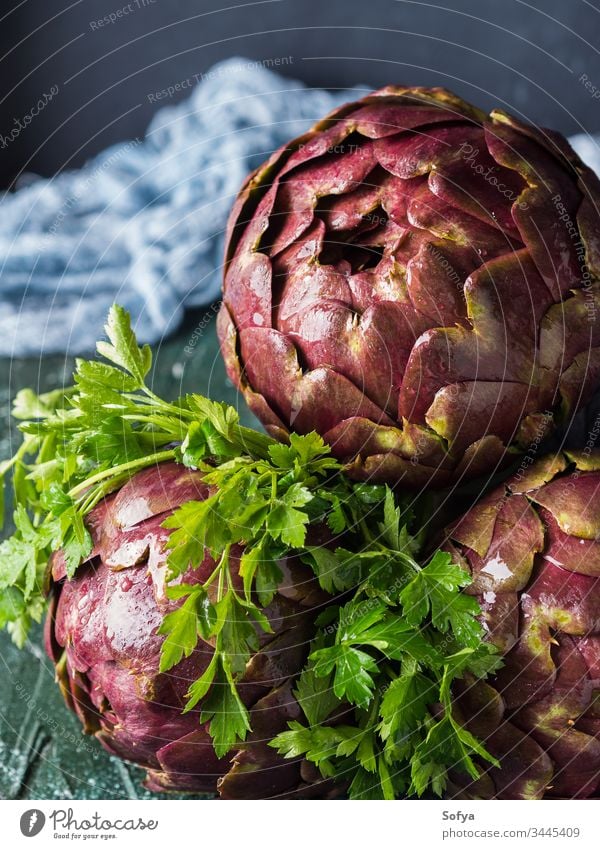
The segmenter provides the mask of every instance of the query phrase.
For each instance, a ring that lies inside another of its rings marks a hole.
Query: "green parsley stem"
[[[229,554],[231,546],[227,544],[224,549],[215,568],[206,581],[202,584],[202,588],[206,590],[214,581],[217,574],[220,576],[223,571],[225,561],[228,563]],[[218,596],[218,600],[220,600],[220,594]],[[220,593],[219,589],[217,593]]]
[[[360,517],[358,523],[360,531],[364,537],[364,539],[370,543],[374,542],[373,536],[364,518],[365,517]]]
[[[162,399],[153,392],[148,387],[144,385],[141,390],[146,394],[148,398],[152,400],[160,409],[168,411],[181,418],[186,418],[191,421],[195,419],[196,417],[194,413],[180,406],[174,405],[167,402]],[[140,400],[139,396],[136,396],[137,400]]]
[[[242,449],[252,456],[264,459],[269,459],[269,446],[277,444],[275,440],[269,436],[244,426],[236,425],[234,429],[237,435]]]
[[[147,431],[136,431],[136,437],[139,441],[151,446],[155,451],[160,446],[174,442],[179,442],[172,432],[157,430]]]
[[[69,495],[73,497],[93,485],[108,478],[115,477],[124,472],[142,468],[175,458],[175,449],[169,449],[123,464],[102,471],[90,477],[73,488],[69,491]]]
[[[270,496],[271,505],[274,505],[276,499],[277,493],[277,474],[273,471],[271,474],[271,498]]]
[[[218,563],[218,574],[219,572],[217,591],[217,601],[221,601],[223,594],[223,589],[225,577],[225,573],[229,564],[229,554],[231,546],[228,543],[224,548]]]
[[[0,463],[0,477],[2,477],[14,466],[19,462],[28,454],[33,452],[37,447],[39,440],[37,437],[32,437],[35,441],[35,448],[31,443],[31,436],[28,440],[27,437],[21,444],[14,455]]]
[[[219,562],[206,581],[202,585],[202,589],[207,590],[213,583],[217,575],[221,570],[221,563]]]
[[[86,516],[106,495],[118,488],[128,480],[130,476],[126,472],[107,480],[99,486],[93,488],[91,492],[86,495],[78,505],[78,509],[82,516]]]
[[[127,414],[120,416],[121,420],[150,424],[164,428],[169,426],[160,415],[151,415]],[[176,439],[182,441],[187,432],[187,426],[182,422],[178,422],[179,427],[170,431],[165,431],[172,439]]]

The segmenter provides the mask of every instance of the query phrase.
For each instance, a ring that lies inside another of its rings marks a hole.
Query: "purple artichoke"
[[[472,795],[502,798],[587,797],[600,793],[600,453],[549,457],[509,479],[507,483],[475,505],[448,533],[448,550],[474,577],[468,592],[476,594],[483,608],[483,622],[491,640],[504,655],[505,664],[493,681],[464,683],[458,693],[458,708],[470,730],[485,741],[486,748],[501,762],[502,769],[490,768],[478,782],[462,789]]]
[[[219,335],[228,373],[271,434],[283,438],[289,429],[302,433],[317,429],[356,478],[444,485],[460,476],[484,473],[500,464],[508,447],[520,449],[542,436],[588,398],[600,375],[600,322],[594,321],[599,301],[600,251],[600,183],[559,134],[531,127],[498,110],[488,116],[445,90],[388,87],[337,110],[275,154],[244,184],[230,217]]]
[[[203,500],[209,493],[200,474],[169,463],[138,473],[120,491],[101,502],[88,517],[94,544],[92,555],[71,580],[66,580],[62,555],[55,556],[52,565],[52,605],[46,621],[46,648],[56,667],[58,680],[67,705],[78,714],[86,732],[93,734],[108,751],[147,769],[147,786],[154,791],[169,790],[211,792],[218,788],[223,797],[261,798],[275,795],[325,793],[328,788],[305,762],[283,761],[267,743],[275,734],[287,727],[287,721],[302,716],[292,692],[294,677],[304,665],[313,633],[313,618],[325,599],[310,571],[291,558],[280,563],[284,578],[277,594],[265,611],[275,634],[262,634],[260,649],[250,660],[238,689],[250,713],[253,733],[237,750],[218,760],[206,726],[200,725],[198,709],[182,715],[187,687],[204,672],[212,656],[212,647],[201,641],[193,654],[166,673],[159,673],[159,655],[164,638],[156,632],[165,614],[182,602],[168,600],[165,592],[166,554],[163,548],[170,532],[160,527],[169,513],[188,500]],[[216,565],[208,555],[199,566],[182,577],[187,584],[207,580]],[[232,549],[233,563],[240,558],[241,548]]]

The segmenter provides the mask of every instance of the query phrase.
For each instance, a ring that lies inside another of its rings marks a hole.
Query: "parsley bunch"
[[[295,693],[306,718],[306,724],[293,722],[269,744],[287,758],[302,755],[318,766],[323,775],[348,782],[350,798],[394,799],[407,793],[421,795],[429,788],[439,796],[446,786],[448,769],[462,770],[475,779],[481,774],[475,756],[496,766],[500,765],[457,719],[451,693],[451,682],[466,675],[484,677],[499,668],[500,658],[483,639],[482,629],[475,617],[480,610],[476,601],[459,590],[470,583],[470,577],[452,562],[449,555],[438,551],[424,568],[398,574],[395,580],[382,591],[378,572],[367,578],[356,590],[351,601],[340,608],[328,608],[318,623],[322,630],[314,641],[308,664],[299,677]],[[386,554],[391,560],[399,552],[391,547]]]
[[[158,630],[164,636],[159,669],[166,672],[192,653],[200,638],[215,647],[210,665],[188,690],[186,712],[201,702],[201,722],[208,722],[216,753],[222,757],[251,730],[248,713],[236,686],[258,644],[258,633],[272,630],[263,609],[272,600],[282,576],[278,561],[291,552],[311,567],[325,592],[343,595],[345,604],[330,606],[321,617],[308,663],[297,681],[296,694],[307,723],[293,723],[271,743],[286,757],[306,756],[324,773],[349,782],[351,796],[393,798],[404,793],[442,792],[450,765],[478,776],[475,757],[494,762],[479,742],[457,720],[451,694],[452,680],[467,675],[486,676],[500,663],[476,618],[481,611],[475,600],[461,592],[471,578],[439,551],[423,569],[416,560],[423,540],[423,524],[404,500],[385,487],[352,482],[318,434],[290,435],[288,445],[242,425],[234,408],[191,394],[169,403],[155,395],[145,382],[153,361],[149,346],[139,347],[126,312],[114,305],[106,324],[107,342],[97,343],[102,360],[77,361],[73,387],[39,396],[27,389],[18,394],[13,408],[24,438],[15,455],[0,465],[1,486],[13,489],[15,533],[0,545],[0,622],[22,646],[32,621],[40,621],[45,608],[48,562],[53,552],[63,551],[68,579],[91,553],[92,542],[84,517],[103,499],[141,469],[169,460],[201,471],[211,493],[204,501],[190,501],[173,512],[163,525],[171,531],[167,544],[168,594],[181,604],[165,616]],[[215,560],[215,570],[203,584],[180,583],[183,575],[202,561],[206,549]],[[237,543],[244,547],[239,566],[243,589],[233,580],[230,551]],[[316,545],[309,529],[328,527],[329,545]]]

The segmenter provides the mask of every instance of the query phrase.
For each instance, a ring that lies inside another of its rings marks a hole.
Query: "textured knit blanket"
[[[48,179],[29,180],[15,192],[0,197],[0,356],[19,356],[61,351],[76,353],[89,351],[101,331],[109,306],[116,300],[131,312],[139,338],[152,343],[177,327],[187,306],[207,305],[219,296],[224,229],[231,204],[246,174],[265,160],[272,151],[299,134],[334,107],[367,92],[365,88],[334,92],[312,89],[242,58],[220,63],[202,77],[185,102],[160,108],[143,138],[110,147],[79,169]],[[579,136],[571,140],[584,159],[600,169],[600,150],[592,138]]]

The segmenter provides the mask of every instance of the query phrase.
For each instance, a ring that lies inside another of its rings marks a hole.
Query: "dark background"
[[[102,28],[92,29],[90,23],[127,5],[121,0],[1,0],[0,15],[0,133],[9,133],[15,116],[25,115],[43,92],[56,83],[61,91],[16,143],[0,151],[0,183],[7,185],[22,169],[47,174],[78,165],[111,142],[141,135],[159,104],[148,101],[148,94],[208,69],[215,61],[237,54],[257,60],[290,55],[292,62],[281,70],[314,86],[343,87],[359,82],[375,87],[392,82],[448,86],[485,108],[500,104],[534,121],[569,133],[600,130],[600,103],[580,81],[582,73],[600,90],[600,0],[442,0],[438,3],[398,0],[277,0],[242,4],[232,0],[133,0],[131,13]]]
[[[152,103],[147,95],[207,70],[216,61],[240,54],[254,60],[292,57],[282,71],[317,86],[342,87],[361,82],[374,87],[393,82],[447,86],[484,107],[501,105],[534,121],[569,132],[600,131],[600,103],[579,79],[583,73],[600,93],[600,0],[440,0],[439,4],[402,0],[293,0],[233,5],[235,0],[131,0],[134,10],[110,25],[93,30],[89,23],[126,6],[122,0],[0,0],[0,135],[9,135],[15,119],[27,114],[45,91],[58,84],[60,92],[13,143],[0,150],[0,185],[8,185],[23,169],[48,175],[79,164],[112,142],[140,136],[161,103]],[[37,628],[21,653],[0,633],[0,799],[125,799],[150,797],[140,786],[140,770],[102,752],[97,741],[83,737],[78,719],[65,709]],[[167,397],[188,391],[209,393],[217,399],[236,404],[236,393],[226,381],[213,324],[198,311],[188,313],[184,325],[158,348],[154,390]],[[0,459],[14,453],[17,435],[9,423],[9,402],[19,388],[31,385],[43,392],[69,381],[74,361],[57,355],[0,362]],[[186,359],[185,346],[196,326],[205,327],[203,343]],[[245,423],[251,424],[250,413],[240,404]]]

